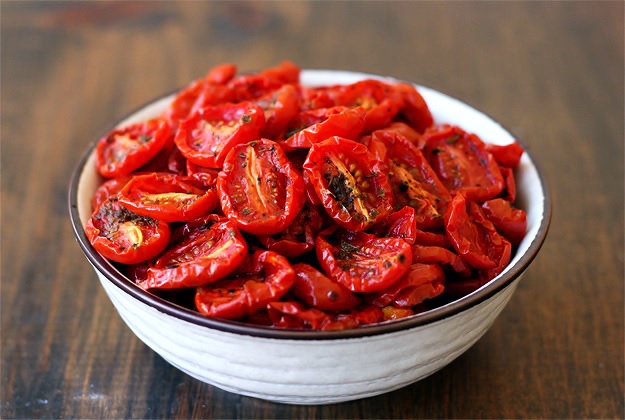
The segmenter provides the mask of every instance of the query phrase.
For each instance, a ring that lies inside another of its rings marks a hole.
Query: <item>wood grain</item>
[[[624,271],[623,224],[624,5],[620,2],[226,2],[37,2],[1,1],[1,203],[1,418],[624,418]],[[548,180],[554,205],[550,236],[506,309],[488,333],[463,356],[427,379],[389,394],[353,402],[324,406],[281,405],[231,394],[194,380],[169,365],[137,339],[119,318],[73,238],[67,211],[67,188],[71,174],[85,148],[116,120],[156,96],[182,86],[218,62],[234,62],[245,72],[273,65],[287,58],[306,68],[334,68],[392,75],[438,89],[480,108],[510,129],[537,159]]]

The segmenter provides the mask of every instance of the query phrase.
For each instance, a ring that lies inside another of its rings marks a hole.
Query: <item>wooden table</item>
[[[622,418],[624,414],[623,160],[624,110],[624,2],[190,2],[14,2],[1,1],[2,73],[2,139],[1,418],[411,418]],[[166,363],[133,335],[113,308],[76,243],[69,223],[67,200],[69,177],[83,152],[109,124],[155,96],[182,86],[217,63],[234,62],[245,72],[275,65],[287,58],[306,68],[334,68],[390,75],[424,84],[464,100],[500,121],[526,144],[547,176],[555,208],[549,238],[507,307],[486,335],[465,354],[431,377],[387,395],[329,406],[287,406],[231,394],[192,379]]]

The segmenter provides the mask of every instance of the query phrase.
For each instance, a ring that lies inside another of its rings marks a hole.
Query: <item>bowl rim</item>
[[[86,236],[78,210],[78,185],[85,167],[96,147],[98,139],[120,123],[152,104],[175,94],[177,90],[161,95],[138,106],[107,127],[90,145],[84,153],[72,173],[68,194],[68,206],[72,228],[78,244],[92,266],[117,288],[144,304],[162,313],[198,326],[223,332],[263,338],[299,340],[328,340],[369,337],[407,330],[441,321],[467,310],[487,300],[507,287],[520,277],[537,255],[545,241],[550,226],[552,211],[551,195],[543,172],[529,151],[525,148],[526,153],[536,172],[543,192],[543,214],[536,234],[525,253],[500,277],[490,282],[468,295],[439,307],[407,318],[338,331],[318,331],[286,329],[248,324],[243,322],[210,318],[166,300],[140,288],[129,280],[110,262],[94,250]],[[443,94],[451,99],[456,100],[481,113],[494,122],[499,124],[494,118],[463,100]],[[337,70],[337,72],[354,75],[380,78],[380,76],[356,72]],[[333,70],[304,69],[309,72],[333,72]],[[518,141],[518,137],[505,127],[500,126]],[[421,86],[431,91],[443,93],[429,87]]]

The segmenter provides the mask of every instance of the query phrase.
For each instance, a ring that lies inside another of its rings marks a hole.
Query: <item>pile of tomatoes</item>
[[[175,94],[165,112],[158,117],[112,130],[97,143],[95,154],[98,172],[106,179],[92,197],[93,213],[85,229],[92,246],[102,255],[118,264],[126,275],[141,288],[157,293],[180,290],[192,295],[191,306],[206,316],[285,328],[342,329],[406,317],[434,306],[438,299],[455,299],[480,287],[504,270],[527,225],[525,212],[516,208],[514,171],[524,151],[517,143],[501,146],[486,144],[477,136],[452,125],[435,125],[427,104],[412,84],[369,79],[346,85],[307,87],[300,84],[300,68],[287,61],[254,74],[238,74],[234,64],[219,65]]]

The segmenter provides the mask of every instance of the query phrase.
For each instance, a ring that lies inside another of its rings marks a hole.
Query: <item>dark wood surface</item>
[[[623,160],[624,120],[624,2],[138,2],[41,2],[1,1],[1,206],[1,418],[624,418]],[[427,85],[459,98],[488,113],[516,134],[537,160],[549,181],[554,207],[552,226],[546,243],[505,310],[485,336],[456,361],[430,377],[392,393],[358,401],[326,406],[287,406],[231,394],[192,379],[166,363],[133,335],[111,305],[74,239],[67,211],[67,189],[71,173],[86,148],[109,124],[153,97],[181,86],[219,62],[234,62],[245,72],[274,65],[288,58],[305,68],[334,68],[390,75]]]

